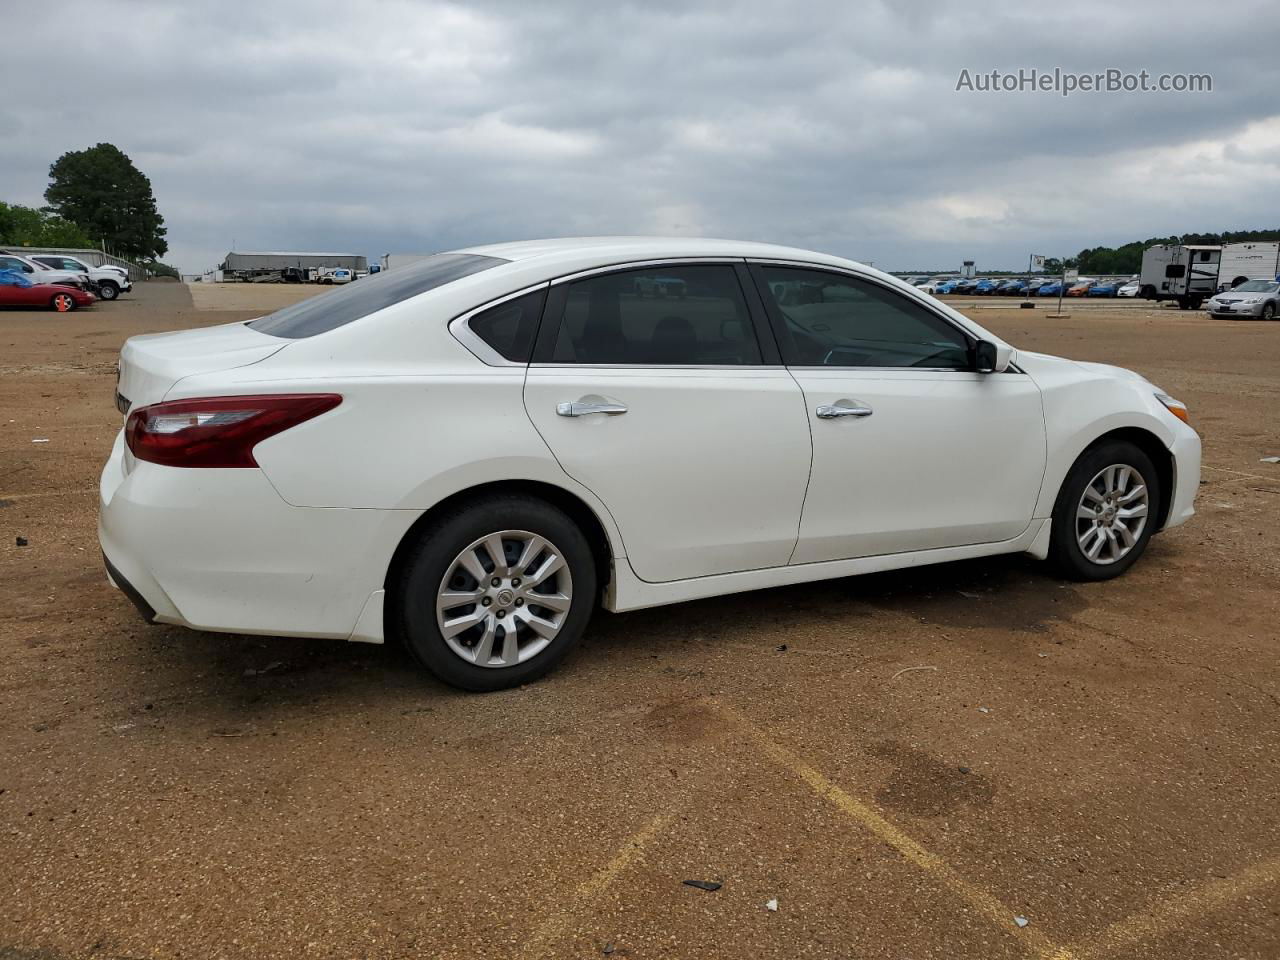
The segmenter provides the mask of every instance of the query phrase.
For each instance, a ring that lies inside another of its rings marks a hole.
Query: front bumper
[[[184,469],[132,461],[119,434],[100,480],[99,539],[110,577],[153,622],[178,624],[200,630],[350,639],[372,595],[382,590],[390,557],[417,515],[416,511],[294,507],[283,500],[260,469]]]
[[[1213,303],[1209,303],[1209,311],[1213,316],[1226,317],[1256,317],[1261,315],[1264,304],[1260,302],[1255,304],[1244,304],[1236,302],[1224,307]]]
[[[1174,441],[1170,448],[1174,461],[1174,489],[1169,511],[1162,529],[1169,529],[1183,524],[1195,514],[1194,500],[1199,490],[1201,471],[1201,440],[1195,430],[1178,420]]]

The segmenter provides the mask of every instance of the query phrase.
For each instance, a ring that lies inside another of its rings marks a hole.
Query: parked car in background
[[[63,313],[91,305],[96,301],[92,293],[69,285],[38,282],[33,281],[30,275],[20,270],[0,266],[0,307],[24,307],[28,309],[50,309]]]
[[[999,281],[986,278],[980,280],[974,285],[973,292],[978,295],[993,295],[996,291],[999,285]]]
[[[940,295],[946,295],[958,292],[958,286],[961,281],[959,278],[954,278],[938,284],[935,292]]]
[[[917,285],[917,288],[923,292],[935,295],[940,292],[939,289],[944,283],[948,282],[946,278],[932,278]]]
[[[1067,289],[1065,295],[1072,297],[1082,297],[1086,296],[1089,290],[1096,281],[1091,279],[1078,279],[1074,284],[1070,284]]]
[[[1038,287],[1035,295],[1042,296],[1057,296],[1062,291],[1063,285],[1062,281],[1057,280],[1047,281]]]
[[[1102,281],[1092,284],[1087,291],[1087,296],[1092,297],[1116,297],[1120,285],[1115,281]]]
[[[1134,279],[1124,283],[1117,288],[1117,297],[1128,298],[1136,298],[1139,293],[1141,285],[1139,279]]]
[[[996,292],[1000,295],[1019,295],[1025,292],[1027,282],[1025,278],[1012,278],[1002,281],[999,285]]]
[[[52,268],[23,256],[6,252],[0,252],[0,270],[7,269],[23,273],[35,284],[52,284],[68,286],[94,293],[94,286],[87,272]]]
[[[500,244],[437,255],[251,321],[131,338],[121,350],[116,405],[126,414],[100,479],[99,538],[109,576],[149,621],[231,632],[399,642],[443,681],[470,690],[495,690],[529,682],[557,665],[581,637],[598,604],[616,611],[927,563],[1029,551],[1075,580],[1120,576],[1140,558],[1153,534],[1189,520],[1200,479],[1200,443],[1185,406],[1131,370],[1018,351],[964,315],[878,270],[834,256],[770,245],[687,238],[589,238]],[[638,296],[644,278],[682,281],[685,300]]]
[[[85,273],[95,285],[97,294],[104,300],[114,300],[122,293],[129,292],[132,288],[127,269],[113,265],[92,266],[79,258],[63,254],[33,254],[30,259],[50,268]]]
[[[1275,319],[1280,310],[1280,282],[1266,278],[1248,280],[1211,297],[1206,304],[1210,314],[1217,317]]]
[[[956,281],[954,292],[960,294],[972,294],[979,282],[978,278],[972,277],[960,278]]]

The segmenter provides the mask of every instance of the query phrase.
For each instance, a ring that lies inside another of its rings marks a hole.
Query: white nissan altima
[[[837,257],[772,245],[696,239],[595,238],[511,243],[441,254],[243,323],[131,338],[121,354],[117,403],[127,418],[101,477],[100,539],[110,578],[150,620],[206,630],[403,642],[423,665],[456,687],[486,691],[525,682],[551,669],[579,639],[596,605],[618,611],[819,579],[1003,553],[1028,552],[1078,580],[1113,578],[1135,563],[1154,534],[1190,518],[1200,472],[1200,442],[1183,405],[1137,374],[1116,367],[1019,352],[950,307],[881,272]]]

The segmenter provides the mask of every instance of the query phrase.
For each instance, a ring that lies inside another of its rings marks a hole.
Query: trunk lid
[[[126,341],[120,355],[116,393],[117,407],[126,415],[130,409],[160,402],[176,383],[186,377],[245,366],[265,359],[287,346],[291,341],[258,332],[240,322],[169,333],[135,336]]]

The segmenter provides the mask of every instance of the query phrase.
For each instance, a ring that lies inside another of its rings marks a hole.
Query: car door
[[[600,271],[552,284],[525,386],[526,412],[565,471],[601,499],[618,525],[632,569],[644,581],[661,582],[786,565],[795,546],[811,453],[803,394],[780,362],[761,315],[759,301],[743,263],[683,261]]]
[[[1040,390],[1021,372],[977,374],[971,361],[974,338],[939,311],[883,283],[845,273],[785,264],[761,263],[752,267],[786,363],[804,392],[813,441],[813,465],[793,564],[1003,541],[1020,535],[1029,525],[1045,468],[1046,446]]]

